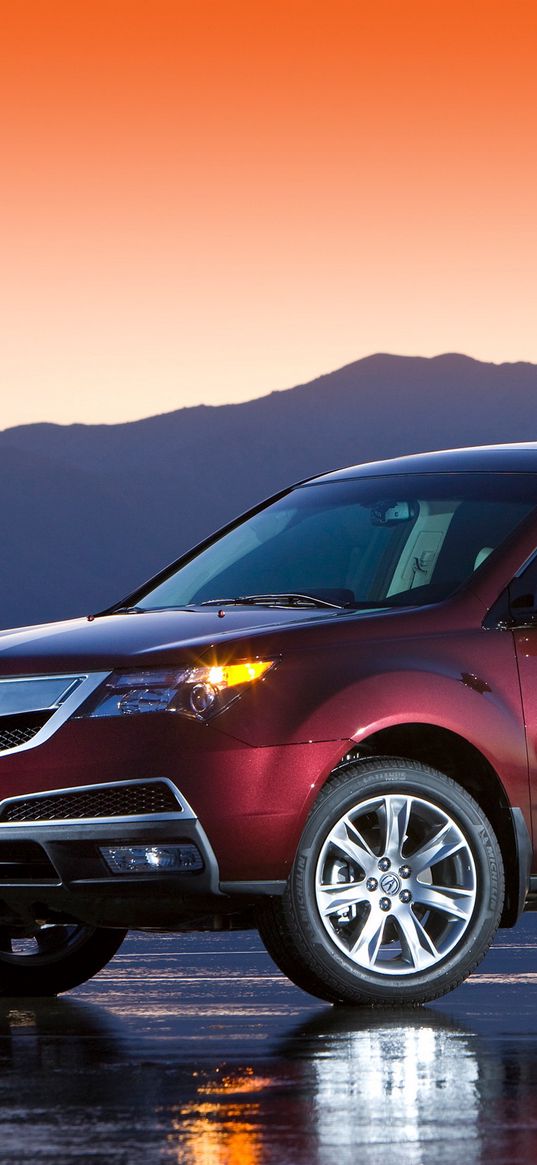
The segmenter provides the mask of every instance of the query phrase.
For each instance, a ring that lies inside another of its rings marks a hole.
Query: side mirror
[[[510,604],[511,610],[515,611],[533,609],[536,607],[535,596],[534,592],[529,592],[516,596],[512,596],[510,587]]]
[[[484,628],[495,629],[512,630],[518,628],[537,626],[537,593],[527,588],[532,585],[530,579],[516,578],[500,595],[489,611],[483,623]]]
[[[529,626],[537,624],[537,597],[535,592],[524,589],[523,592],[520,588],[521,580],[515,580],[508,589],[509,603],[509,610],[513,626]]]

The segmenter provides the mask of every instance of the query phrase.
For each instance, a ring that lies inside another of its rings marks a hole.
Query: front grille
[[[162,813],[181,812],[181,806],[168,785],[162,781],[152,781],[147,783],[100,786],[75,792],[23,798],[11,801],[0,808],[0,822],[24,822],[147,815]]]
[[[7,716],[0,716],[0,752],[17,747],[30,741],[51,717],[51,711],[16,714]]]
[[[58,880],[58,875],[43,848],[35,842],[0,842],[0,883],[16,881]]]

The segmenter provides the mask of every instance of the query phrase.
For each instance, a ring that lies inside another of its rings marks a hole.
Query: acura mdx
[[[128,928],[176,931],[256,926],[276,964],[299,986],[325,1000],[355,1004],[422,1004],[459,985],[486,953],[498,926],[512,927],[537,894],[532,825],[537,807],[537,444],[427,453],[328,473],[288,488],[219,531],[133,593],[99,615],[0,632],[0,994],[56,994],[90,978],[114,955]]]

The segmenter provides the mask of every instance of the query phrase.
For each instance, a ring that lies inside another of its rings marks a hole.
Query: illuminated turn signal
[[[273,660],[265,661],[245,661],[227,666],[214,666],[209,669],[208,682],[219,689],[233,687],[253,681],[262,677],[273,664]]]

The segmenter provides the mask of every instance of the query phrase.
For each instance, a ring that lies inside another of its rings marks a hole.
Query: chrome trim
[[[537,549],[531,550],[531,552],[523,562],[519,568],[515,571],[512,577],[511,581],[522,576],[526,570],[531,566],[533,562],[537,557]]]
[[[24,708],[12,713],[4,713],[8,715],[34,711],[42,711],[59,707],[75,684],[78,687],[88,676],[87,671],[74,673],[58,673],[34,674],[11,676],[0,676],[0,686],[7,685],[28,684],[52,681],[58,683],[63,680],[64,684],[61,693],[64,699],[59,699],[53,703],[35,708]]]
[[[23,827],[31,827],[36,830],[45,826],[61,827],[65,825],[73,826],[81,824],[139,822],[197,820],[197,815],[172,781],[164,777],[146,779],[142,778],[131,780],[103,782],[88,785],[48,790],[43,792],[24,794],[7,798],[0,801],[0,813],[5,806],[23,801],[36,800],[54,796],[61,796],[102,789],[106,790],[130,786],[163,783],[169,787],[177,801],[179,806],[177,813],[172,812],[145,814],[98,817],[57,818],[21,821],[0,821],[0,830],[9,829],[19,829]]]
[[[0,751],[0,758],[31,749],[43,743],[53,735],[60,728],[109,676],[112,673],[108,670],[103,672],[81,673],[53,673],[40,676],[31,675],[0,678],[0,682],[17,682],[35,679],[50,679],[81,680],[71,695],[53,711],[51,716],[29,741],[11,748]],[[24,715],[23,709],[18,715]]]

